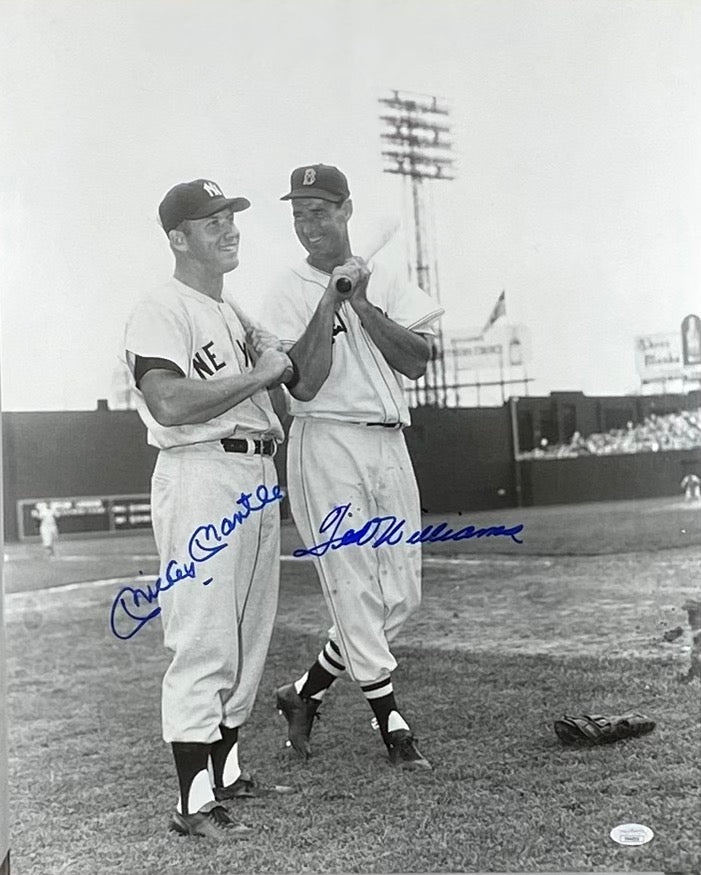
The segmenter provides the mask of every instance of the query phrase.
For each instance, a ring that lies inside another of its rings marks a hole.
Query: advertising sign
[[[507,325],[494,328],[481,337],[466,337],[454,336],[447,339],[445,345],[445,354],[454,360],[454,366],[457,371],[470,371],[484,373],[511,368],[521,368],[531,362],[530,334],[524,325]]]
[[[679,334],[673,332],[635,337],[635,355],[637,371],[643,381],[679,378],[683,376],[681,341]]]

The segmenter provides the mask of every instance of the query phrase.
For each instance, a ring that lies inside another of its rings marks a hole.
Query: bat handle
[[[335,286],[337,291],[342,294],[348,294],[352,288],[352,284],[350,280],[346,277],[340,277],[336,282]]]

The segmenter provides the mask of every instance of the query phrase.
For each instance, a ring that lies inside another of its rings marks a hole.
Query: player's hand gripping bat
[[[272,348],[286,353],[278,337],[267,330],[261,325],[249,317],[236,301],[230,298],[231,304],[244,329],[247,342],[253,350],[257,358],[267,349]],[[290,381],[294,375],[294,367],[288,367],[284,373],[281,382],[286,383]]]

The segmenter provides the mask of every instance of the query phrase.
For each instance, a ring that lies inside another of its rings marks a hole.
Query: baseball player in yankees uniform
[[[387,514],[406,519],[408,530],[421,529],[418,489],[402,430],[411,423],[400,376],[416,379],[424,374],[430,354],[431,325],[443,312],[426,293],[376,264],[372,272],[363,260],[353,256],[347,227],[353,210],[346,178],[336,167],[312,164],[292,171],[290,192],[281,199],[291,201],[296,235],[308,254],[306,259],[286,273],[267,301],[266,319],[295,364],[300,379],[291,390],[290,412],[293,416],[288,445],[288,488],[293,516],[307,550],[324,539],[319,528],[335,507],[349,505],[350,526]],[[399,544],[391,547],[356,546],[323,551],[314,561],[333,624],[326,643],[313,665],[296,681],[277,690],[277,706],[287,719],[289,741],[303,757],[309,756],[312,722],[324,695],[336,678],[345,674],[359,684],[375,716],[391,763],[405,767],[431,769],[396,703],[391,676],[397,664],[389,646],[421,599],[421,554],[416,545]],[[335,287],[340,276],[350,279],[353,291],[344,296]]]
[[[175,259],[174,277],[143,299],[129,317],[125,335],[126,359],[134,380],[138,411],[148,430],[148,442],[160,449],[153,475],[151,496],[154,533],[161,561],[159,595],[165,646],[174,653],[162,685],[163,740],[171,744],[181,793],[169,827],[180,834],[215,837],[243,837],[252,830],[234,822],[219,801],[265,793],[240,769],[238,758],[238,730],[251,713],[266,656],[277,606],[279,571],[279,489],[272,457],[284,434],[266,389],[278,385],[290,369],[290,359],[278,349],[266,349],[253,361],[243,326],[223,292],[223,275],[237,267],[239,234],[233,216],[251,205],[246,198],[226,198],[215,183],[202,179],[172,187],[159,206],[159,215]]]

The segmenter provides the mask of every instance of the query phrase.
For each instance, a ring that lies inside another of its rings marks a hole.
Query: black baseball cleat
[[[176,810],[173,814],[169,826],[169,830],[185,836],[202,837],[218,840],[245,839],[249,838],[254,831],[250,828],[235,822],[223,806],[216,803],[210,802],[197,812],[193,814],[184,815]]]
[[[310,699],[303,699],[296,691],[295,687],[293,683],[278,688],[276,695],[277,707],[279,711],[286,719],[288,723],[288,738],[293,747],[300,755],[306,759],[310,756],[311,750],[309,741],[314,718],[320,719],[317,713],[320,704],[320,700]]]
[[[214,787],[214,795],[216,800],[220,801],[243,798],[257,798],[269,796],[284,795],[288,795],[296,792],[293,787],[285,785],[278,785],[268,786],[257,784],[248,773],[242,772],[239,778],[231,784],[224,787]]]
[[[408,730],[400,729],[388,733],[388,748],[390,761],[393,765],[408,769],[415,769],[432,770],[431,764],[421,753],[418,749],[416,740]]]

